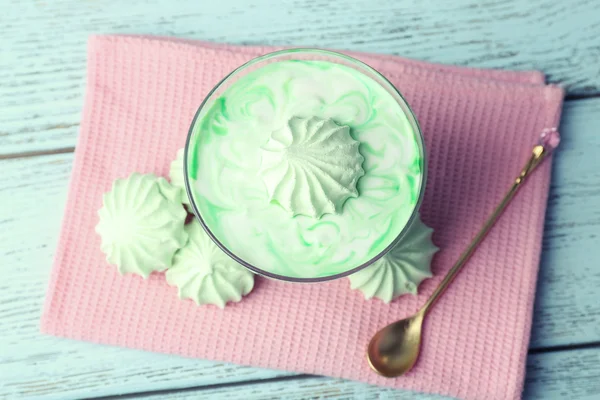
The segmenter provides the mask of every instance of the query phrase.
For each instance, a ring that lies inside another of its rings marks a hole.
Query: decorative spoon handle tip
[[[541,134],[539,140],[537,144],[543,146],[544,150],[548,155],[556,149],[560,143],[561,139],[560,135],[556,127],[551,128],[547,128],[543,130]]]

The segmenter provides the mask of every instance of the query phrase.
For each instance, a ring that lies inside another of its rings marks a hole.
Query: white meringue
[[[198,221],[194,220],[185,227],[189,235],[189,239],[186,245],[175,254],[173,265],[166,271],[166,279],[170,286],[178,286],[178,294],[180,298],[192,299],[196,304],[213,304],[223,309],[228,301],[238,302],[254,288],[254,274],[231,258],[218,247],[206,233]]]
[[[101,250],[105,253],[108,262],[117,266],[119,273],[134,273],[146,278],[154,271],[163,271],[171,265],[175,251],[184,245],[187,239],[187,234],[184,230],[184,225],[187,214],[181,203],[181,190],[172,186],[163,178],[150,174],[134,173],[127,178],[114,180],[112,190],[103,195],[103,206],[98,212],[100,219],[95,231],[102,237]]]
[[[430,266],[433,255],[439,250],[433,243],[431,239],[433,229],[426,226],[418,216],[412,223],[405,235],[396,246],[380,259],[371,265],[349,276],[352,289],[359,289],[367,300],[376,297],[387,303],[404,294],[409,293],[416,295],[418,286],[424,279],[432,277]]]

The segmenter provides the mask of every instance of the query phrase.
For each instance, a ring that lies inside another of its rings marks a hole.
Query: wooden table
[[[81,398],[127,394],[129,398],[307,398],[407,398],[432,399],[441,397],[401,392],[348,381],[166,356],[39,335],[39,318],[66,197],[83,101],[87,34],[95,33],[146,33],[242,44],[304,45],[397,54],[413,58],[466,66],[544,70],[551,81],[569,88],[561,128],[564,143],[556,156],[527,371],[525,399],[600,399],[600,127],[600,1],[505,0],[501,1],[455,0],[451,2],[380,0],[272,0],[200,1],[0,0],[0,398]]]

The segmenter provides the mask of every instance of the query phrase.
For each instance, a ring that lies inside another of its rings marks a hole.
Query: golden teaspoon
[[[421,309],[411,317],[395,322],[378,331],[369,343],[367,351],[367,358],[372,369],[379,374],[386,377],[396,377],[404,374],[413,367],[419,355],[423,319],[427,313],[443,293],[474,252],[506,208],[526,179],[533,171],[556,147],[561,139],[557,131],[554,127],[553,129],[543,130],[539,143],[533,149],[529,159],[507,193],[469,245]]]

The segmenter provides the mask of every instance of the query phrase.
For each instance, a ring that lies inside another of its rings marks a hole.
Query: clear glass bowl
[[[382,257],[402,239],[411,223],[417,215],[422,202],[427,175],[427,162],[422,134],[421,130],[414,114],[401,94],[386,78],[373,68],[358,60],[343,54],[319,49],[289,49],[271,53],[258,57],[235,69],[214,87],[198,108],[189,130],[184,153],[184,172],[186,189],[194,214],[212,240],[227,254],[239,263],[257,274],[276,279],[295,282],[318,282],[336,279],[352,274],[370,265]],[[417,201],[408,220],[400,233],[383,251],[360,265],[349,265],[347,270],[332,275],[307,278],[275,274],[264,269],[259,265],[253,265],[238,256],[231,250],[221,243],[202,217],[197,202],[203,199],[197,199],[194,193],[188,167],[190,159],[191,143],[195,143],[195,135],[201,134],[201,130],[194,129],[197,122],[203,118],[212,105],[224,92],[241,78],[265,65],[288,60],[325,61],[349,67],[367,76],[376,82],[393,97],[403,111],[411,126],[418,142],[422,162],[421,169],[421,178]]]

